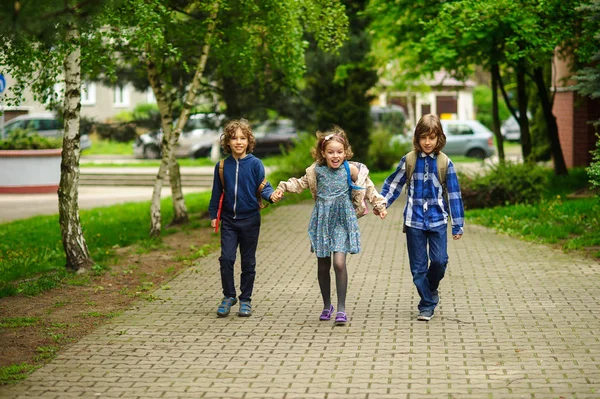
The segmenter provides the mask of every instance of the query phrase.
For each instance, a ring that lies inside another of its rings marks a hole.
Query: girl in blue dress
[[[366,213],[365,200],[369,201],[382,220],[387,214],[385,200],[377,191],[369,177],[367,166],[356,162],[347,162],[353,154],[346,135],[342,129],[336,126],[331,130],[323,133],[317,132],[317,142],[311,153],[315,161],[307,170],[302,178],[292,178],[279,184],[273,195],[276,200],[280,200],[284,192],[301,193],[306,187],[310,189],[315,202],[309,223],[308,233],[311,244],[311,250],[317,254],[318,279],[324,304],[324,308],[320,315],[320,320],[330,320],[334,311],[331,301],[331,283],[330,272],[332,259],[335,272],[338,302],[335,320],[336,324],[345,324],[348,319],[345,307],[348,279],[346,264],[346,253],[354,254],[360,251],[360,233],[357,219]]]

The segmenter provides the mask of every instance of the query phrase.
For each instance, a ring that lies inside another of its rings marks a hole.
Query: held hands
[[[387,209],[383,209],[382,211],[378,211],[378,210],[374,208],[373,211],[374,214],[378,216],[383,220],[387,215]]]
[[[277,189],[271,194],[270,199],[271,201],[275,203],[279,201],[283,198],[283,191]]]

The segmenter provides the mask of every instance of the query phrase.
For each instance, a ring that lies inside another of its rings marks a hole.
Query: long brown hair
[[[433,151],[437,155],[446,144],[446,138],[439,118],[433,114],[426,114],[421,117],[416,126],[413,141],[414,150],[418,152],[422,152],[419,142],[420,138],[424,136],[428,136],[433,133],[437,138],[437,144]]]
[[[316,132],[317,140],[315,147],[311,148],[311,155],[319,165],[325,165],[326,161],[322,153],[330,142],[335,141],[340,143],[344,146],[345,154],[345,159],[348,160],[352,158],[353,154],[352,149],[348,141],[347,135],[343,129],[336,125],[331,129],[324,132],[318,131]]]
[[[255,146],[256,142],[250,125],[247,120],[243,119],[237,120],[232,120],[227,123],[224,129],[224,133],[220,136],[220,144],[223,150],[227,154],[232,153],[229,143],[231,139],[235,137],[238,129],[240,129],[242,133],[248,140],[248,145],[246,153],[251,153]]]

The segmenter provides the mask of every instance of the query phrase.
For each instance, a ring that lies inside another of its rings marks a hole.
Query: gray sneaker
[[[239,318],[240,317],[247,317],[251,316],[252,312],[252,307],[250,302],[246,301],[241,301],[240,304],[240,309],[238,313]]]
[[[418,316],[417,319],[417,320],[422,321],[428,321],[432,319],[434,315],[434,311],[432,310],[423,310],[425,311],[420,311]]]
[[[231,307],[237,303],[237,299],[232,297],[228,298],[224,296],[221,303],[218,308],[217,313],[218,317],[225,317],[229,315]]]

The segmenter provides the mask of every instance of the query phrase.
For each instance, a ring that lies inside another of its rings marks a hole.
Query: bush
[[[119,123],[107,124],[105,123],[96,125],[96,132],[101,139],[110,140],[120,142],[128,142],[134,140],[136,136],[136,131],[135,124],[129,123]]]
[[[140,127],[146,128],[152,130],[158,130],[161,126],[161,116],[157,105],[149,103],[144,103],[136,106],[133,111],[132,117],[136,124]]]
[[[31,131],[20,129],[14,129],[5,140],[0,140],[0,150],[19,150],[42,149],[57,149],[62,148],[62,138],[49,138],[41,136]]]
[[[387,171],[397,164],[402,157],[411,150],[412,146],[411,142],[403,143],[396,141],[392,141],[392,135],[389,130],[382,128],[378,128],[372,133],[371,140],[371,144],[368,151],[368,165],[369,169],[374,172],[379,171]]]
[[[597,134],[598,140],[596,144],[596,149],[592,151],[592,162],[586,170],[588,174],[589,181],[594,188],[600,188],[600,134]]]
[[[286,181],[292,177],[302,177],[305,173],[306,168],[310,166],[315,161],[310,154],[311,148],[315,147],[316,137],[307,133],[303,133],[299,135],[299,139],[291,150],[284,150],[283,154],[279,163],[276,171],[269,176],[269,181],[276,187],[280,181]]]
[[[469,176],[462,174],[459,178],[464,205],[466,209],[485,208],[513,204],[534,203],[540,201],[545,193],[548,182],[548,178],[544,168],[526,163],[520,164],[507,163],[494,166],[486,175]]]

